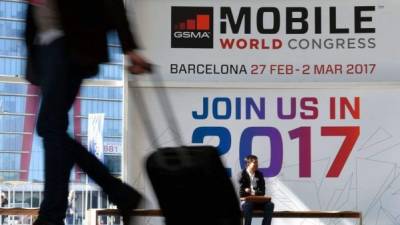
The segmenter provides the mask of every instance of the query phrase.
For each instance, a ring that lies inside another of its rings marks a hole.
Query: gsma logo
[[[171,7],[171,48],[213,48],[213,7]]]

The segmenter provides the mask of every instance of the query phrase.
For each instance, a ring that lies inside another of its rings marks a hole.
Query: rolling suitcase
[[[212,146],[182,146],[182,139],[178,133],[176,142],[181,146],[177,147],[161,147],[156,141],[153,144],[155,151],[149,155],[146,161],[146,169],[160,206],[167,225],[239,225],[241,216],[240,205],[233,185],[228,175],[218,154],[217,148]],[[177,124],[164,88],[160,88],[157,98],[163,109],[165,117],[172,129],[178,132]],[[140,93],[136,93],[135,100],[140,105],[142,117],[148,134],[153,140],[156,140],[152,124],[148,116],[146,105]],[[158,74],[153,72],[153,76],[157,76],[161,83],[161,78]],[[152,82],[156,82],[155,77]]]

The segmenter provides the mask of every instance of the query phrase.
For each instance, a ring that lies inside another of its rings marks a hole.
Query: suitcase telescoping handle
[[[173,112],[170,102],[161,74],[157,71],[157,67],[153,65],[149,65],[147,69],[149,73],[150,79],[154,86],[153,90],[156,92],[156,97],[161,108],[165,119],[170,130],[175,133],[172,134],[173,140],[179,147],[174,147],[174,149],[182,149],[181,151],[159,151],[160,154],[154,154],[154,160],[157,161],[158,165],[170,171],[178,171],[185,167],[189,167],[193,163],[191,158],[187,151],[184,151],[183,142],[176,118]],[[154,124],[150,117],[148,105],[144,99],[143,93],[140,86],[136,83],[136,87],[134,93],[134,100],[137,104],[138,110],[151,145],[155,149],[160,150],[162,147],[157,137],[153,124]],[[135,78],[133,82],[137,82]]]
[[[179,146],[183,146],[183,142],[176,118],[173,112],[167,92],[161,74],[157,71],[157,66],[153,65],[148,65],[147,70],[150,74],[149,73],[150,80],[154,86],[154,91],[156,92],[159,105],[160,105],[163,112],[164,118],[169,126],[170,130],[174,132],[173,137],[175,143]],[[151,145],[156,149],[162,148],[159,142],[154,128],[153,123],[149,116],[148,106],[144,99],[141,89],[140,85],[138,85],[136,77],[132,80],[136,83],[136,87],[134,93],[134,101],[137,101],[136,107],[137,107],[147,133],[150,139]]]

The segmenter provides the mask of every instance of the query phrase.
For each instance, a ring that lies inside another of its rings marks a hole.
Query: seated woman
[[[249,196],[265,196],[265,181],[262,173],[258,169],[258,157],[254,155],[250,155],[245,158],[246,165],[246,169],[241,172],[239,180],[240,186],[240,198],[242,199]],[[244,215],[245,221],[244,225],[251,225],[252,218],[252,214],[254,209],[259,209],[264,210],[264,216],[263,220],[262,225],[271,225],[272,215],[274,209],[274,205],[271,201],[267,201],[263,203],[259,203],[248,201],[242,200],[241,204]]]

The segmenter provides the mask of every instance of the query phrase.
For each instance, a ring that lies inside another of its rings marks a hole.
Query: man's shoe
[[[33,225],[64,225],[64,222],[63,221],[59,223],[55,223],[45,220],[44,220],[39,217],[33,222]]]
[[[136,209],[140,203],[142,199],[142,198],[141,194],[134,189],[128,185],[124,183],[122,183],[121,188],[118,190],[114,190],[119,194],[116,194],[117,198],[118,199],[114,199],[114,202],[123,218],[123,221],[124,225],[130,225],[130,221],[132,214],[133,209]]]

